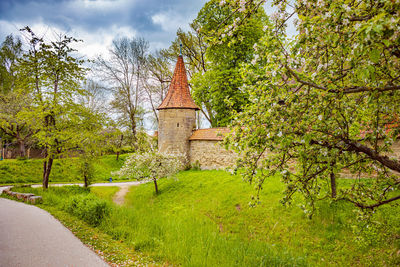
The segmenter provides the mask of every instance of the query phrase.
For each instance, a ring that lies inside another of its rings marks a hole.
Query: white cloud
[[[134,4],[137,1],[129,0],[73,0],[75,1],[71,1],[67,2],[66,6],[74,10],[80,11],[84,10],[95,11],[93,12],[100,11],[104,11],[108,12],[118,10],[125,9]]]
[[[21,36],[29,36],[22,33],[18,30],[29,24],[33,32],[37,35],[41,37],[43,36],[46,40],[54,40],[59,33],[65,34],[84,41],[74,45],[74,48],[78,50],[78,53],[91,59],[99,55],[107,56],[109,47],[111,47],[113,39],[120,37],[132,37],[137,36],[136,30],[128,26],[123,26],[111,25],[106,28],[99,28],[94,31],[89,31],[81,27],[74,27],[72,31],[65,30],[59,27],[47,25],[40,20],[35,23],[26,23],[20,22],[16,23],[0,20],[0,36],[4,39],[6,35],[11,34]]]
[[[116,25],[112,25],[107,28],[100,28],[93,32],[89,32],[82,28],[76,28],[72,35],[84,41],[75,46],[79,53],[88,57],[89,58],[93,58],[99,55],[101,55],[107,58],[108,50],[111,46],[114,39],[120,37],[133,37],[137,35],[137,31],[128,26],[120,27]]]
[[[170,12],[164,12],[158,13],[152,16],[151,18],[153,23],[157,25],[160,25],[163,31],[174,33],[179,29],[177,28],[181,28],[184,30],[189,30],[189,28],[188,21],[192,20],[187,18],[189,17],[184,17],[179,14],[177,14],[174,12],[168,11]]]

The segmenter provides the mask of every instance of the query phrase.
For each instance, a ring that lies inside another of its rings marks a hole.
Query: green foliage
[[[91,225],[96,226],[100,224],[101,222],[110,212],[111,207],[108,201],[102,200],[90,194],[85,195],[81,195],[73,196],[66,200],[65,205],[64,203],[63,209],[69,213],[83,220]]]
[[[206,109],[210,118],[213,127],[220,126],[225,126],[232,120],[232,110],[240,112],[248,102],[248,94],[241,89],[243,82],[240,72],[240,66],[245,63],[249,63],[254,53],[253,46],[263,34],[262,28],[267,18],[263,10],[261,9],[238,27],[234,35],[230,31],[228,35],[232,36],[231,43],[215,36],[215,32],[223,22],[228,23],[238,23],[234,19],[229,16],[230,12],[230,7],[221,6],[217,0],[213,0],[206,3],[191,26],[202,35],[207,48],[205,55],[205,69],[195,73],[190,81],[192,86],[193,97],[198,104]]]
[[[28,26],[23,29],[30,35],[29,42],[30,48],[28,52],[24,54],[18,65],[18,70],[22,77],[18,81],[18,85],[25,89],[32,97],[33,101],[32,106],[22,111],[22,116],[28,120],[30,129],[34,132],[34,136],[37,140],[38,144],[46,150],[46,162],[44,163],[43,186],[47,187],[53,163],[55,156],[69,152],[74,149],[88,147],[88,143],[101,137],[100,131],[105,123],[104,117],[81,104],[76,103],[77,97],[87,93],[79,88],[87,70],[81,65],[85,62],[72,54],[76,51],[72,48],[74,43],[79,42],[77,39],[60,34],[56,40],[48,42],[36,35]]]
[[[21,40],[11,35],[7,36],[0,49],[0,137],[5,137],[12,142],[18,144],[20,151],[20,157],[26,157],[25,148],[26,146],[33,141],[32,136],[34,132],[29,127],[29,120],[22,115],[24,110],[29,110],[32,106],[32,96],[23,88],[17,86],[18,82],[21,78],[21,75],[18,70],[18,63],[21,58],[23,53]]]
[[[345,199],[363,209],[372,209],[391,201],[399,199],[393,192],[399,189],[400,160],[390,154],[392,145],[399,136],[400,85],[398,79],[399,59],[398,46],[400,38],[398,23],[400,16],[398,3],[393,1],[362,1],[358,4],[347,1],[300,1],[294,2],[281,0],[274,2],[278,10],[264,26],[265,33],[254,48],[256,52],[251,63],[243,66],[242,73],[246,83],[242,89],[248,93],[250,102],[234,123],[236,133],[227,142],[230,147],[243,155],[238,163],[243,169],[243,177],[261,189],[264,182],[277,173],[281,173],[287,186],[283,202],[294,203],[292,197],[295,192],[303,192],[307,211],[313,212],[315,201],[326,198]],[[334,195],[334,180],[342,176],[349,176],[353,178],[372,177],[367,180],[353,179],[352,188],[339,188]],[[298,34],[291,39],[286,38],[286,22],[289,17],[298,15],[296,23]],[[225,6],[230,7],[234,2],[243,6],[232,19],[245,17],[255,11],[241,1],[229,1]],[[221,31],[231,31],[229,26]],[[262,1],[250,1],[257,4]]]
[[[52,206],[54,206],[71,214],[93,226],[98,226],[105,217],[110,213],[111,207],[110,202],[96,197],[96,196],[90,193],[90,189],[77,186],[66,186],[62,187],[53,187],[49,190],[43,190],[42,188],[20,187],[15,187],[12,189],[16,192],[32,193],[42,196],[45,204]]]

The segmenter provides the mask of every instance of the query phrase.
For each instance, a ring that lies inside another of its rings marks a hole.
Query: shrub
[[[85,195],[79,195],[73,196],[68,199],[64,205],[63,209],[69,213],[81,219],[94,226],[98,226],[101,222],[105,216],[109,214],[111,207],[111,205],[106,201],[89,194]]]

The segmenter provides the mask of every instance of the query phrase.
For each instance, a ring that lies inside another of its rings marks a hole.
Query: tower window
[[[179,123],[177,123],[177,127],[179,127]]]

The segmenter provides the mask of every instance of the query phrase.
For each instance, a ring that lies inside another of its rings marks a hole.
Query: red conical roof
[[[157,108],[158,110],[163,109],[177,108],[194,109],[199,110],[199,107],[195,103],[190,94],[187,78],[186,72],[182,56],[179,56],[168,92],[165,98],[159,107]]]

